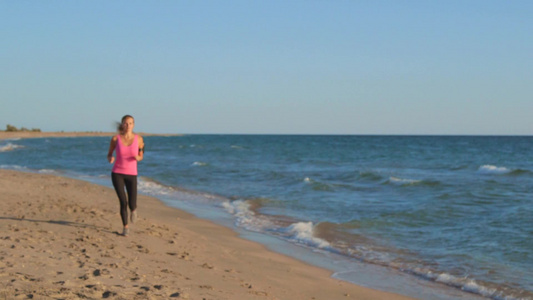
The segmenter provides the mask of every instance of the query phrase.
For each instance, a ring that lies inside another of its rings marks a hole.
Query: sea
[[[395,292],[422,299],[533,299],[533,136],[397,136],[335,135],[184,135],[180,136],[145,136],[145,158],[139,165],[139,189],[141,193],[159,198],[168,205],[182,209],[232,228],[244,237],[260,242],[271,249],[331,270],[334,277],[372,288]],[[106,160],[110,137],[78,137],[74,138],[44,138],[0,140],[0,168],[65,176],[110,186],[111,165]]]

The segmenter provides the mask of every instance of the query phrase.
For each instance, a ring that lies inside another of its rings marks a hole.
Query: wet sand
[[[0,286],[0,299],[77,299],[81,298],[136,299],[381,299],[409,299],[402,296],[366,288],[331,278],[331,272],[271,251],[260,244],[243,239],[230,229],[167,206],[157,199],[145,196],[139,196],[139,220],[131,226],[131,234],[127,238],[118,234],[122,229],[115,192],[109,188],[82,181],[52,175],[0,170]]]

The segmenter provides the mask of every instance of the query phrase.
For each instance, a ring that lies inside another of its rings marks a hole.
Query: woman
[[[110,144],[107,158],[110,163],[114,163],[112,170],[112,182],[120,202],[120,210],[123,226],[123,236],[128,236],[129,232],[128,221],[128,213],[127,209],[129,205],[131,212],[131,222],[134,223],[137,218],[137,202],[137,162],[143,160],[144,150],[144,143],[142,137],[133,133],[134,125],[134,117],[127,115],[122,118],[121,123],[118,128],[119,134],[112,138]],[[116,161],[112,153],[116,150]],[[125,187],[127,192],[126,198]]]

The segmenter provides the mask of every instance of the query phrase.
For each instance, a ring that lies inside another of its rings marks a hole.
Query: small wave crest
[[[528,295],[521,295],[529,292],[513,290],[508,288],[504,291],[495,287],[491,287],[489,283],[480,282],[468,277],[460,277],[445,273],[436,273],[431,271],[419,269],[418,268],[410,271],[412,273],[423,278],[440,283],[475,294],[492,299],[501,300],[530,299]]]
[[[391,184],[397,186],[405,187],[410,186],[436,186],[440,184],[440,182],[439,181],[429,180],[421,180],[405,178],[402,178],[391,176],[388,180],[383,183],[386,184]]]
[[[501,167],[493,165],[483,165],[478,168],[478,173],[488,175],[512,175],[516,176],[533,174],[533,172],[528,170],[520,169],[512,169],[505,167]]]
[[[264,230],[273,226],[272,222],[265,218],[257,214],[252,210],[250,201],[236,200],[234,201],[224,201],[221,205],[225,210],[236,218],[235,222],[237,226],[245,228],[245,229],[257,232],[263,232]]]
[[[386,183],[390,183],[396,185],[404,186],[420,184],[422,181],[423,180],[408,179],[391,176]]]
[[[313,190],[318,191],[333,191],[334,189],[335,188],[331,185],[327,183],[319,182],[321,181],[314,180],[308,177],[306,177],[303,181],[307,184],[309,184]]]
[[[513,175],[520,175],[533,174],[533,172],[528,170],[521,169],[517,169],[512,171],[508,174]]]
[[[0,165],[0,169],[16,170],[21,171],[29,171],[31,170],[23,166],[17,165]]]
[[[299,222],[293,223],[286,227],[281,227],[271,220],[265,215],[257,214],[252,208],[252,204],[250,201],[237,200],[233,201],[226,201],[221,204],[225,210],[236,218],[235,224],[248,230],[259,232],[269,231],[284,238],[297,243],[313,247],[322,248],[330,247],[330,243],[325,240],[315,237],[314,232],[314,227],[312,222]]]
[[[288,234],[288,238],[296,241],[299,243],[314,247],[323,248],[330,247],[330,243],[325,240],[318,238],[314,236],[314,227],[312,222],[298,222],[291,225],[279,231],[283,232]]]
[[[64,173],[60,170],[48,169],[32,169],[24,166],[16,165],[0,165],[0,169],[12,170],[17,171],[33,173],[48,174],[58,175],[62,175]]]
[[[482,174],[507,174],[513,171],[505,167],[500,167],[492,165],[484,165],[480,167],[479,166],[478,172]]]
[[[383,177],[379,174],[375,172],[369,171],[364,171],[359,173],[359,178],[363,180],[375,181],[379,181],[382,180]]]
[[[37,172],[43,174],[59,174],[61,173],[56,170],[48,169],[40,169],[42,170],[38,170]]]
[[[24,146],[19,145],[11,143],[8,143],[4,145],[0,145],[0,152],[5,152],[12,151],[16,149],[24,148]]]
[[[168,195],[174,192],[174,188],[166,186],[155,181],[145,177],[141,177],[139,181],[138,182],[138,187],[141,192],[156,196],[159,195]]]
[[[191,165],[196,166],[207,166],[208,164],[209,163],[198,161],[196,161]]]
[[[394,184],[405,185],[410,185],[417,184],[422,182],[422,180],[411,179],[405,178],[401,178],[392,176],[389,178],[389,182]]]

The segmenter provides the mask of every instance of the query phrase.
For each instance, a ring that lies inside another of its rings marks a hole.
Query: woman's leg
[[[137,176],[127,175],[125,175],[125,184],[128,196],[128,204],[131,211],[135,211],[137,207]]]
[[[115,173],[112,173],[112,182],[120,202],[120,212],[123,225],[123,226],[127,226],[128,222],[128,214],[127,212],[128,202],[124,188],[125,186],[125,182],[124,175],[119,174]]]

